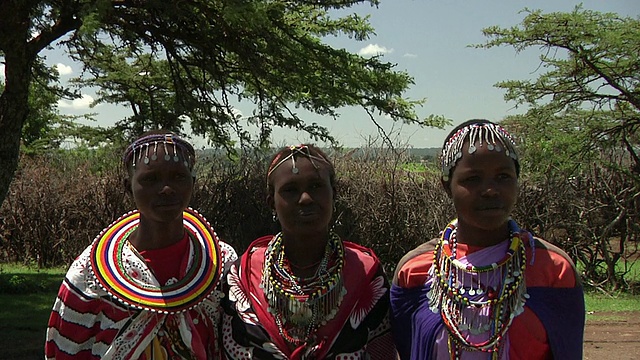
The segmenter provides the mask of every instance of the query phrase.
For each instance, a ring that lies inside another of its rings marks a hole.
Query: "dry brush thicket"
[[[6,200],[0,209],[0,262],[15,261],[44,267],[69,264],[106,225],[133,207],[122,186],[123,171],[115,164],[99,172],[88,162],[53,161],[49,158],[23,158]],[[586,283],[606,289],[629,287],[622,264],[629,266],[638,254],[640,199],[637,188],[611,170],[594,168],[578,178],[565,179],[546,174],[534,182],[525,174],[521,180],[521,193],[514,217],[523,226],[565,249],[574,260],[579,262]],[[454,215],[453,207],[441,188],[438,173],[428,166],[424,171],[406,170],[409,160],[402,151],[359,151],[345,154],[332,152],[338,176],[335,230],[345,238],[374,249],[390,273],[402,255],[419,244],[436,236]],[[264,156],[247,156],[235,162],[222,159],[200,161],[192,206],[205,215],[221,239],[233,245],[240,254],[255,237],[279,231],[265,202],[266,192],[265,173],[266,161]]]

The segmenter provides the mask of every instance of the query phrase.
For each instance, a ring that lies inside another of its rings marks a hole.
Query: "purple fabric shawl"
[[[536,315],[545,327],[554,359],[582,360],[585,306],[582,287],[578,286],[573,288],[563,288],[531,287],[526,290],[530,296],[526,304]],[[392,329],[398,351],[402,360],[410,359],[415,360],[431,359],[436,337],[444,325],[439,314],[433,313],[429,308],[427,293],[430,287],[403,288],[394,284],[391,289]]]

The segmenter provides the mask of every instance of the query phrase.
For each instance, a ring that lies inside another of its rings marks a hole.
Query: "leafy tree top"
[[[243,140],[267,144],[273,127],[291,127],[306,131],[316,139],[333,140],[326,129],[314,123],[305,122],[297,113],[300,108],[338,120],[338,109],[345,106],[360,106],[373,121],[376,113],[386,114],[394,120],[441,127],[447,121],[440,116],[419,117],[415,110],[425,99],[409,100],[402,93],[414,83],[412,77],[377,57],[367,58],[330,46],[321,40],[325,37],[342,35],[358,40],[366,40],[374,31],[366,18],[354,13],[336,17],[336,9],[345,9],[359,3],[377,5],[379,1],[284,1],[204,0],[183,1],[139,0],[132,1],[86,0],[82,1],[42,1],[33,16],[33,30],[42,36],[56,27],[72,29],[71,37],[63,41],[74,59],[83,63],[85,72],[75,83],[79,86],[98,86],[98,102],[120,103],[131,107],[135,115],[120,122],[118,128],[132,136],[151,127],[163,126],[179,131],[187,119],[196,134],[206,136],[214,145],[231,146],[234,134]],[[248,101],[255,104],[255,110],[243,123],[233,112],[233,102]],[[258,139],[252,139],[246,128],[247,124],[261,129]]]
[[[601,13],[576,6],[573,11],[566,13],[559,12],[543,13],[539,10],[523,9],[525,16],[521,24],[507,29],[495,26],[484,29],[484,33],[489,39],[486,43],[473,46],[481,48],[490,48],[498,46],[511,46],[518,52],[531,48],[541,49],[539,69],[542,73],[534,80],[511,80],[499,82],[495,85],[506,90],[505,100],[528,106],[527,114],[509,117],[507,121],[520,134],[528,149],[532,165],[542,171],[552,169],[575,169],[584,160],[590,161],[608,151],[619,167],[620,159],[616,154],[626,152],[627,171],[640,175],[639,143],[638,130],[640,126],[640,37],[640,20],[621,16],[614,13]]]

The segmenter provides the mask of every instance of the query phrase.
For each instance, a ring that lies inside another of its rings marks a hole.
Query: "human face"
[[[272,209],[274,209],[278,217],[285,236],[294,237],[317,235],[326,235],[332,215],[334,193],[330,180],[330,172],[327,164],[318,160],[311,161],[303,156],[297,156],[294,161],[299,172],[296,174],[292,172],[292,166],[289,161],[279,166],[269,177],[274,189],[273,195],[269,195],[267,200]],[[318,168],[314,167],[314,163]]]
[[[476,151],[472,154],[468,153],[469,141],[462,148],[462,157],[453,168],[449,183],[445,183],[445,188],[452,199],[457,213],[459,226],[482,233],[494,231],[498,232],[503,231],[514,207],[517,198],[518,184],[515,164],[513,160],[502,151],[500,152],[488,150],[486,145],[481,147],[476,143]]]
[[[146,164],[142,161],[138,161],[128,182],[134,200],[142,218],[164,223],[181,220],[183,211],[188,205],[193,191],[194,181],[189,169],[184,164],[184,159],[180,158],[178,162],[173,161],[173,157],[168,161],[164,160],[164,149],[158,147],[158,160],[153,160]]]

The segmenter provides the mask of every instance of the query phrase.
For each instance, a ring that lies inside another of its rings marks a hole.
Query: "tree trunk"
[[[16,1],[4,1],[0,7],[0,11],[3,15],[0,20],[0,50],[4,53],[5,71],[5,79],[4,90],[0,98],[0,205],[4,201],[18,165],[21,134],[28,112],[29,85],[31,81],[31,67],[36,55],[28,49],[28,44],[30,19],[28,2]]]

